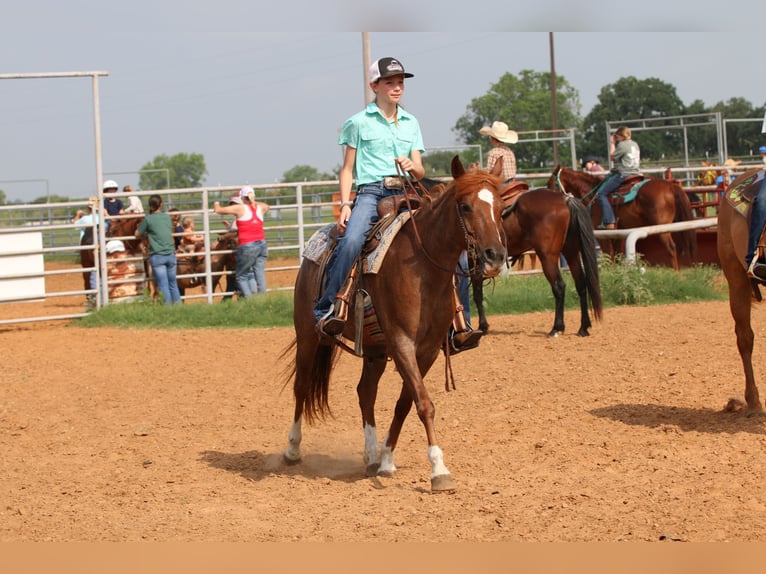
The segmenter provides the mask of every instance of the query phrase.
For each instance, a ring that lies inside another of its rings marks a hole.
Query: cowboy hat
[[[504,143],[514,143],[518,142],[518,134],[514,131],[509,129],[507,124],[499,121],[494,121],[491,126],[485,126],[480,129],[480,134],[486,136],[490,136]]]
[[[724,163],[723,165],[727,167],[733,167],[738,165],[742,162],[739,160],[727,159]]]

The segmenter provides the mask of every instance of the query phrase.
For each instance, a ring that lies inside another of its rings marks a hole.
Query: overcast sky
[[[370,22],[373,14],[360,12],[363,2],[299,2],[264,8],[263,3],[232,0],[213,3],[190,0],[111,2],[33,0],[4,7],[0,74],[84,71],[107,71],[98,83],[104,176],[137,186],[139,169],[159,154],[202,153],[209,171],[206,186],[278,182],[286,170],[303,163],[328,173],[342,162],[337,133],[344,120],[364,106],[362,34],[342,29],[386,28],[443,29],[447,32],[370,32],[371,57],[396,56],[415,77],[407,82],[403,105],[420,120],[427,148],[455,145],[452,128],[474,98],[481,96],[505,73],[550,70],[549,33],[523,29],[594,30],[609,28],[608,4],[573,13],[571,2],[547,2],[560,10],[554,15],[526,11],[523,18],[507,16],[513,1],[483,3],[479,14],[444,12],[449,3],[439,2],[441,17],[413,11],[409,2],[385,3],[389,20]],[[758,107],[766,102],[766,84],[761,67],[764,38],[763,3],[738,16],[752,31],[736,31],[733,24],[713,25],[707,16],[717,5],[703,2],[690,15],[657,3],[651,0],[635,22],[617,28],[632,32],[554,32],[555,68],[580,94],[583,115],[591,109],[601,88],[625,76],[654,77],[674,85],[685,105],[699,98],[707,105],[742,96]],[[90,78],[18,79],[0,81],[0,185],[10,200],[29,200],[50,193],[76,198],[95,193],[96,181],[92,87]],[[698,32],[648,32],[652,30],[702,30]],[[291,21],[291,9],[302,15],[298,23]],[[501,118],[513,128],[513,118]]]

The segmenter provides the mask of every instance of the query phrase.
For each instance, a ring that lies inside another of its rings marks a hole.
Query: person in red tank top
[[[245,185],[232,199],[230,205],[222,207],[218,201],[214,202],[214,212],[221,215],[230,214],[237,216],[238,246],[235,256],[236,260],[235,276],[242,296],[246,298],[256,293],[261,294],[266,292],[266,281],[265,266],[268,255],[263,219],[270,207],[267,203],[255,201],[255,192],[253,188]]]

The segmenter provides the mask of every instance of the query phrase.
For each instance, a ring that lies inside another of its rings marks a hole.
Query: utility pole
[[[558,143],[555,132],[558,130],[557,121],[556,92],[556,75],[555,68],[554,45],[554,33],[549,31],[550,68],[551,70],[551,102],[552,124],[552,128],[554,132],[553,149],[554,166],[559,164]]]
[[[372,100],[372,92],[369,86],[370,81],[369,70],[371,63],[370,51],[369,32],[363,32],[362,35],[363,70],[364,90],[364,103],[363,108],[366,108],[367,104]]]

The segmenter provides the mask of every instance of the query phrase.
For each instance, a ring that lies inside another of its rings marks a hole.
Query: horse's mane
[[[454,189],[455,198],[459,199],[468,194],[473,190],[479,187],[487,187],[499,190],[504,180],[500,175],[496,176],[485,170],[478,170],[476,171],[467,171],[457,179],[455,179],[448,185],[447,190]]]

